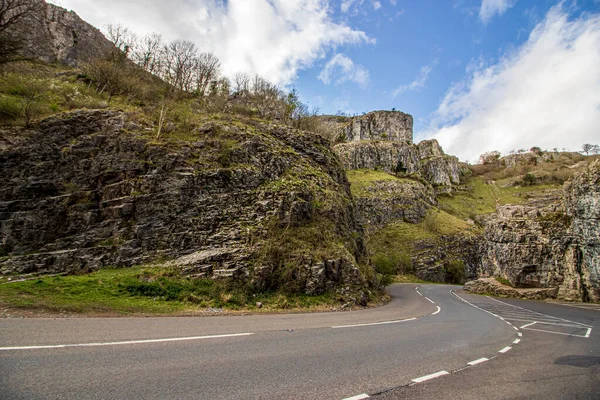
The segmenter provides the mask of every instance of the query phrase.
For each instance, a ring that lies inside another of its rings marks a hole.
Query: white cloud
[[[379,10],[382,6],[380,2],[379,1],[375,1],[374,0],[373,5],[374,10]]]
[[[420,70],[417,76],[411,83],[397,87],[392,93],[392,96],[395,97],[404,92],[409,91],[418,91],[424,88],[431,72],[433,68],[438,62],[438,60],[434,60],[432,64],[423,66]]]
[[[496,14],[500,16],[502,15],[510,8],[515,4],[516,0],[482,0],[481,5],[479,12],[479,16],[483,23],[487,24]]]
[[[430,128],[419,136],[436,138],[448,153],[457,155],[464,160],[475,161],[480,153],[491,150],[498,150],[505,154],[514,149],[539,146],[543,149],[562,148],[579,149],[583,143],[599,143],[600,111],[600,14],[588,14],[572,21],[559,5],[550,10],[545,19],[535,27],[526,43],[511,53],[507,54],[494,65],[470,65],[467,79],[452,86],[434,114]]]
[[[333,56],[326,64],[324,68],[317,77],[325,84],[329,84],[334,81],[337,85],[348,81],[352,81],[365,88],[369,81],[369,71],[362,66],[355,64],[352,60],[343,54],[339,53]]]
[[[75,11],[85,20],[100,28],[107,24],[120,22],[136,33],[160,32],[168,40],[180,38],[194,41],[201,51],[212,52],[222,61],[225,75],[232,75],[237,72],[257,73],[278,84],[287,84],[295,79],[299,70],[310,67],[314,61],[323,57],[328,50],[343,45],[375,42],[365,32],[356,30],[345,24],[334,21],[329,13],[328,1],[322,0],[212,0],[172,0],[168,2],[161,0],[56,0],[61,5]]]

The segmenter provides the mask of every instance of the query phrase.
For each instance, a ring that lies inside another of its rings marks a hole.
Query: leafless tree
[[[217,81],[220,75],[221,63],[217,57],[210,53],[200,53],[195,61],[194,70],[195,89],[198,94],[203,95],[207,94],[211,82]]]
[[[128,57],[130,52],[135,45],[137,40],[137,36],[126,27],[120,24],[112,25],[114,24],[107,24],[106,29],[107,37],[115,46],[118,49],[124,54]]]
[[[158,74],[160,70],[161,54],[161,50],[163,46],[162,37],[159,33],[152,33],[139,38],[129,55],[134,62],[148,72],[155,74]]]
[[[236,73],[233,78],[233,91],[239,95],[243,95],[245,93],[249,92],[250,86],[250,78],[247,74],[243,73]]]
[[[177,39],[164,47],[164,59],[163,78],[175,88],[186,91],[191,91],[193,82],[194,65],[197,54],[196,45],[190,41]]]

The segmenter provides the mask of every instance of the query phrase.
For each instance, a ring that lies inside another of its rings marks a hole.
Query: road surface
[[[0,319],[0,399],[339,399],[372,397],[382,399],[419,398],[569,398],[600,399],[600,344],[597,338],[600,311],[545,303],[495,299],[462,293],[459,287],[443,285],[392,285],[389,290],[393,297],[391,303],[379,308],[352,312],[225,317],[13,319]]]

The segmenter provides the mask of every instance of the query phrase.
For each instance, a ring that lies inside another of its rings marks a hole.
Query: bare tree
[[[139,39],[129,55],[134,62],[148,72],[155,74],[158,74],[160,70],[161,54],[161,48],[163,47],[162,36],[157,33],[153,33],[144,36]]]
[[[497,163],[502,154],[498,151],[489,151],[491,152],[486,152],[480,155],[479,160],[481,164],[486,164],[484,165]]]
[[[233,78],[233,87],[234,93],[238,94],[239,95],[243,95],[249,92],[250,86],[250,78],[247,74],[243,73],[236,73]]]
[[[18,29],[20,24],[27,19],[36,18],[45,8],[45,4],[43,0],[0,0],[0,63],[4,63],[15,60],[19,51],[23,47],[22,33]]]
[[[197,54],[196,45],[190,41],[178,39],[168,44],[164,49],[164,65],[163,78],[174,87],[181,90],[188,91],[192,89],[194,65]]]
[[[116,48],[120,50],[125,56],[129,56],[130,52],[135,45],[137,40],[137,36],[126,27],[120,24],[112,25],[114,24],[108,24],[106,27],[107,38],[114,44]]]
[[[195,69],[194,73],[195,87],[196,92],[201,95],[206,95],[211,83],[218,80],[219,78],[221,68],[221,64],[218,58],[212,54],[204,52],[198,55],[197,59],[195,61]]]

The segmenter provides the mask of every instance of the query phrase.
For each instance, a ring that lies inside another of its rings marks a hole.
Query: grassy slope
[[[183,314],[204,312],[207,308],[221,308],[225,310],[258,311],[257,302],[263,303],[262,311],[304,309],[329,309],[340,306],[339,300],[332,293],[317,296],[293,295],[269,292],[252,295],[243,290],[210,280],[189,279],[178,276],[168,269],[152,267],[135,267],[137,268],[105,269],[87,275],[47,277],[26,281],[0,284],[0,305],[16,309],[39,310],[54,312],[129,314],[168,314],[179,313]]]

